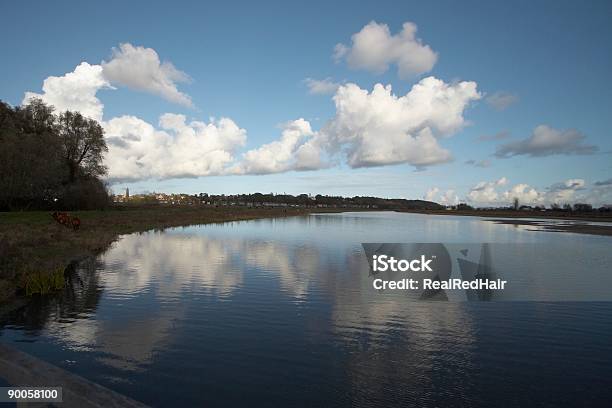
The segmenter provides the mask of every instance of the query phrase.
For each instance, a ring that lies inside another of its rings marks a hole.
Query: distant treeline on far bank
[[[192,194],[176,194],[152,193],[129,195],[129,190],[124,194],[112,196],[113,202],[117,204],[144,205],[200,205],[221,207],[230,206],[255,207],[292,207],[349,208],[376,209],[384,210],[391,209],[422,210],[441,210],[446,207],[433,202],[421,200],[395,199],[361,196],[350,197],[315,195],[304,194],[296,195],[271,193],[267,194],[260,193],[228,195],[210,195],[206,193]]]
[[[358,196],[350,197],[302,194],[298,195],[267,193],[269,194],[257,193],[249,194],[217,195],[204,193],[194,194],[181,194],[149,193],[130,195],[127,188],[125,193],[112,195],[112,201],[117,205],[129,205],[133,206],[144,205],[195,206],[232,207],[287,207],[310,208],[352,208],[382,210],[431,211],[469,211],[480,212],[503,211],[555,213],[592,213],[610,214],[612,210],[609,206],[594,208],[589,204],[560,205],[554,204],[547,207],[520,205],[517,200],[510,206],[483,208],[476,208],[464,203],[446,206],[431,201]]]

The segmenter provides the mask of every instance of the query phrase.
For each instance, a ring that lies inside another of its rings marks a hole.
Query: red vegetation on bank
[[[71,216],[65,212],[54,212],[50,215],[60,224],[68,228],[72,228],[74,230],[78,230],[80,226],[81,222],[79,218],[75,216]]]

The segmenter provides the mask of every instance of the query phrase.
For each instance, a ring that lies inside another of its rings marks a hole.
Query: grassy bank
[[[100,253],[122,234],[179,226],[274,217],[301,215],[314,212],[315,209],[298,208],[170,207],[153,206],[149,207],[129,207],[115,208],[104,211],[87,211],[70,213],[81,218],[81,227],[77,232],[58,224],[50,215],[50,212],[18,212],[0,213],[0,303],[5,303],[13,299],[17,290],[24,292],[33,288],[52,286],[58,270],[63,270],[71,261]]]

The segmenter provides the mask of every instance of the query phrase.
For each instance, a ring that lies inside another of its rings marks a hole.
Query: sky
[[[529,1],[331,2],[90,2],[56,2],[5,2],[0,5],[0,22],[5,38],[0,47],[0,99],[17,106],[36,96],[62,110],[76,110],[103,123],[109,151],[105,158],[108,183],[116,193],[129,186],[131,192],[331,194],[428,199],[447,204],[463,202],[478,206],[503,205],[517,198],[524,204],[541,205],[587,202],[597,205],[612,204],[612,104],[608,101],[612,91],[612,4],[608,2]]]

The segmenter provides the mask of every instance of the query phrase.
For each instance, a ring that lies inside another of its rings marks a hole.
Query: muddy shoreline
[[[612,224],[606,225],[593,225],[586,222],[575,222],[561,223],[557,222],[553,223],[544,219],[540,220],[501,219],[489,219],[485,220],[499,224],[531,227],[533,228],[526,228],[531,231],[540,232],[565,232],[582,234],[608,236],[612,236]]]

